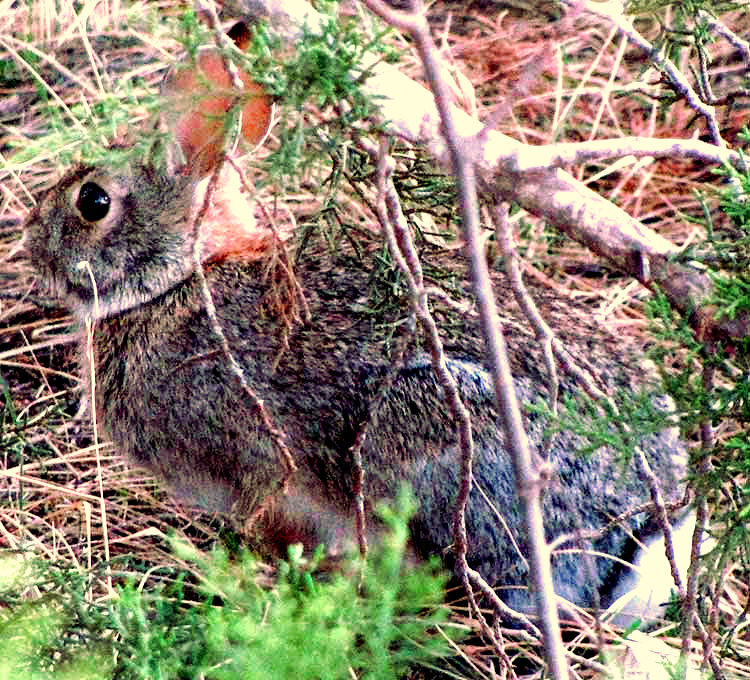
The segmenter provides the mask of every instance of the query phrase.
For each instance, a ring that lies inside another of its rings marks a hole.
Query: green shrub
[[[402,677],[409,667],[421,662],[430,665],[450,651],[447,639],[457,635],[447,624],[447,609],[441,606],[446,576],[433,564],[405,567],[407,510],[383,514],[390,530],[382,547],[365,563],[354,560],[355,578],[336,570],[315,581],[298,549],[292,548],[272,587],[258,585],[259,563],[244,550],[233,557],[225,548],[216,548],[206,557],[184,542],[174,542],[174,550],[196,567],[188,571],[171,571],[158,587],[141,589],[134,579],[117,588],[118,597],[90,603],[86,597],[88,575],[42,562],[23,562],[7,557],[0,597],[8,605],[0,611],[0,679],[22,671],[34,678],[60,677],[138,679],[186,678],[243,679],[261,678],[328,679],[364,678],[381,679]],[[42,594],[29,600],[21,595],[33,591]]]

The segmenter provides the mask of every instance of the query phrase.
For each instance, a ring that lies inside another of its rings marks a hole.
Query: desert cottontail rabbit
[[[266,253],[236,253],[215,244],[204,251],[204,272],[222,329],[253,390],[283,435],[297,467],[284,490],[279,487],[288,469],[256,404],[240,387],[207,315],[192,257],[196,238],[193,220],[201,204],[198,188],[209,163],[193,164],[171,173],[147,165],[116,169],[78,166],[41,200],[26,222],[27,246],[41,281],[81,319],[94,316],[95,406],[117,449],[165,478],[178,495],[211,509],[253,518],[267,545],[282,546],[299,540],[309,547],[322,543],[335,547],[353,538],[353,443],[363,424],[371,420],[363,451],[368,512],[376,500],[393,497],[404,482],[411,485],[419,505],[412,527],[414,548],[422,555],[441,554],[450,561],[451,520],[458,473],[456,428],[427,358],[415,352],[393,379],[373,419],[370,411],[388,373],[389,359],[362,302],[375,279],[368,260],[350,252],[308,247],[297,254],[295,272],[310,310],[309,320],[292,322],[283,310],[298,294],[285,288],[289,274]],[[478,328],[471,320],[462,319],[445,341],[453,356],[448,363],[473,418],[476,442],[475,487],[471,499],[467,519],[471,561],[487,578],[509,588],[503,596],[510,605],[528,609],[528,594],[512,588],[525,584],[526,573],[512,471],[498,424],[489,377],[482,367]],[[634,464],[621,461],[606,447],[584,457],[578,450],[591,442],[568,431],[548,436],[546,418],[531,411],[527,417],[531,441],[553,463],[555,475],[543,501],[550,538],[603,527],[615,517],[649,500],[648,491],[635,474]],[[581,605],[591,604],[595,590],[609,588],[616,573],[609,559],[597,559],[593,579],[572,540],[553,562],[557,593]],[[520,400],[538,404],[546,397],[545,374],[534,354],[532,338],[509,335]],[[665,491],[676,496],[681,469],[674,462],[685,450],[672,433],[647,434],[640,442]],[[640,514],[593,543],[597,551],[625,557],[631,534],[644,526],[647,518]],[[614,354],[599,364],[614,385],[630,387],[633,358],[618,359]],[[589,355],[587,328],[570,340]],[[404,311],[395,310],[377,323],[397,322]]]

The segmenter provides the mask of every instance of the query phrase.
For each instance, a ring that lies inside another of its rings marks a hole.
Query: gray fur
[[[369,282],[366,264],[326,252],[301,253],[296,269],[312,313],[312,321],[287,327],[273,309],[283,274],[261,262],[212,264],[205,272],[224,332],[250,383],[285,436],[298,468],[285,494],[277,486],[285,470],[270,434],[229,368],[205,312],[190,258],[193,246],[188,217],[195,182],[189,178],[169,179],[144,168],[115,180],[125,190],[105,228],[83,222],[70,196],[82,182],[105,176],[100,170],[76,169],[42,200],[27,222],[28,249],[44,283],[82,318],[94,311],[91,279],[78,268],[79,260],[89,261],[102,301],[95,336],[97,409],[118,450],[162,476],[180,496],[207,508],[253,519],[265,545],[278,548],[293,540],[311,547],[322,541],[335,549],[353,541],[351,448],[388,371],[389,358],[369,316],[359,310]],[[402,483],[410,484],[420,505],[412,524],[414,546],[419,555],[442,554],[450,564],[451,520],[457,481],[457,430],[427,359],[416,353],[399,372],[373,422],[363,450],[369,513],[377,500],[393,497]],[[607,448],[584,457],[576,451],[587,442],[566,431],[547,439],[545,418],[529,413],[527,423],[531,442],[551,461],[556,473],[543,503],[549,539],[581,529],[600,529],[613,517],[649,499],[631,463],[619,463]],[[502,515],[523,551],[511,466],[498,425],[489,378],[481,363],[481,340],[473,322],[464,318],[446,332],[450,368],[472,415],[477,447],[474,479]],[[475,489],[468,512],[471,562],[489,579],[510,587],[525,584],[525,566],[494,513]],[[590,605],[598,588],[609,586],[614,574],[610,560],[597,559],[593,579],[579,554],[567,554],[553,560],[557,592],[580,605]],[[546,399],[545,373],[536,356],[533,339],[509,335],[518,395],[524,404]],[[583,327],[572,340],[579,355],[591,357],[609,388],[628,386],[642,373],[634,357],[594,359],[595,335]],[[642,444],[666,491],[676,496],[682,469],[672,461],[685,447],[667,432],[646,437]],[[646,518],[640,517],[596,543],[594,548],[617,556],[627,553],[628,531],[643,528]],[[510,589],[503,595],[511,606],[528,609],[527,594]],[[576,388],[563,382],[564,394]]]

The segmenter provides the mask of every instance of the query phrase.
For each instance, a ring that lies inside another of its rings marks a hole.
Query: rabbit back
[[[422,558],[436,553],[451,563],[453,501],[458,485],[458,437],[454,421],[427,357],[418,354],[397,375],[373,419],[370,411],[389,367],[374,341],[363,353],[363,339],[371,333],[370,322],[357,317],[344,289],[362,291],[366,277],[355,287],[344,270],[321,272],[319,260],[314,271],[300,265],[298,274],[306,283],[313,321],[289,331],[266,306],[273,287],[264,277],[263,265],[227,262],[206,271],[220,323],[251,385],[283,433],[298,467],[285,491],[278,487],[286,472],[284,462],[255,405],[243,391],[221,351],[199,299],[196,280],[190,279],[148,307],[100,323],[98,353],[113,363],[98,365],[99,403],[119,447],[169,481],[178,494],[209,509],[255,517],[264,542],[281,549],[289,542],[303,541],[309,549],[322,542],[334,548],[352,543],[354,467],[351,452],[358,432],[371,420],[363,449],[367,504],[373,524],[372,507],[380,500],[394,498],[403,484],[410,485],[419,505],[411,524],[414,548]],[[593,605],[596,593],[614,578],[616,563],[606,558],[582,560],[576,533],[600,530],[618,515],[649,500],[632,461],[620,461],[606,447],[586,456],[578,452],[590,442],[566,431],[549,437],[544,416],[527,414],[528,435],[537,447],[545,446],[554,474],[543,505],[549,540],[569,536],[553,559],[556,591],[580,605]],[[473,490],[467,512],[470,563],[491,580],[505,585],[505,601],[519,609],[531,609],[526,583],[525,550],[511,464],[498,423],[489,374],[472,358],[447,362],[472,417],[476,443]],[[679,489],[681,444],[668,432],[645,437],[642,444],[665,489]],[[597,551],[622,557],[648,518],[641,514],[592,544]],[[531,378],[522,376],[514,382],[521,403],[536,403],[544,396]],[[122,370],[123,356],[135,356],[126,379]],[[315,290],[338,292],[335,300],[316,296]],[[112,336],[124,338],[130,336],[121,348],[111,344]]]

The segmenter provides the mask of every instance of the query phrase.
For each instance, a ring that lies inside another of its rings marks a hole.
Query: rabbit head
[[[170,126],[181,165],[162,167],[153,164],[125,163],[115,168],[80,166],[69,172],[32,212],[26,222],[26,246],[38,269],[42,284],[81,317],[104,318],[150,301],[190,275],[197,261],[219,260],[231,254],[256,252],[265,248],[270,234],[257,229],[237,174],[225,167],[214,177],[223,159],[230,111],[239,106],[242,137],[250,144],[259,144],[271,125],[273,108],[271,101],[246,73],[239,72],[245,88],[240,93],[233,89],[228,69],[218,50],[207,48],[198,52],[195,63],[178,63],[166,75],[162,88],[165,99],[162,124]],[[194,225],[200,212],[201,222],[200,234]],[[205,196],[210,185],[211,193],[208,202]],[[197,237],[202,241],[195,253]]]
[[[101,318],[124,311],[154,298],[188,276],[193,269],[193,245],[189,222],[196,182],[184,177],[161,176],[145,166],[130,172],[113,172],[97,168],[79,167],[68,174],[38,205],[28,218],[26,226],[26,246],[38,270],[42,284],[81,317]]]

